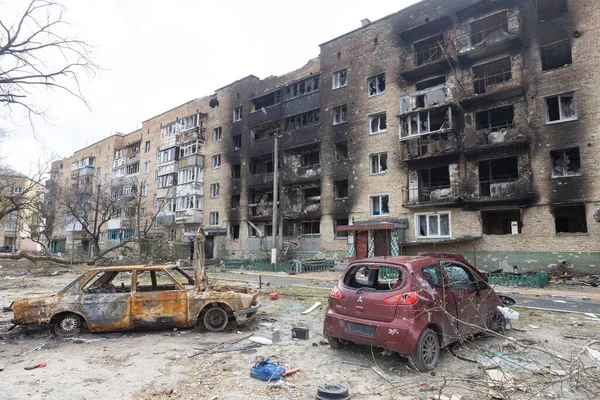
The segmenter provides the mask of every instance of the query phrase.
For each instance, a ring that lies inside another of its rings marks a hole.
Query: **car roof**
[[[178,266],[174,264],[163,264],[161,265],[135,265],[121,266],[103,267],[95,268],[89,271],[119,271],[140,270],[153,270],[172,269]]]
[[[352,262],[352,264],[363,263],[385,263],[390,264],[405,265],[409,264],[413,267],[420,267],[430,265],[441,260],[450,258],[452,257],[438,257],[430,255],[418,255],[416,256],[391,256],[379,257],[360,259]]]

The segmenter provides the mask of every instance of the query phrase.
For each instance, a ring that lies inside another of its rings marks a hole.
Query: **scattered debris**
[[[308,340],[309,338],[309,329],[306,327],[295,327],[291,329],[292,333],[292,339],[297,339]]]
[[[24,367],[25,370],[31,370],[41,368],[43,368],[47,366],[48,365],[44,362],[45,363],[40,363],[36,365],[32,366]]]
[[[252,342],[255,343],[262,345],[268,345],[273,344],[273,341],[264,337],[257,336],[253,336],[248,339]]]
[[[430,385],[426,383],[421,383],[420,386],[419,391],[435,391],[437,390],[436,387]]]
[[[18,355],[23,356],[32,352],[41,350],[44,347],[49,343],[47,342],[46,342],[35,348],[27,351],[20,354]]]
[[[4,365],[0,365],[0,372],[4,371],[5,367]]]
[[[250,374],[253,377],[266,381],[279,380],[283,379],[283,374],[286,370],[286,369],[273,362],[268,358],[262,357],[257,357],[255,360],[255,365],[251,367]]]
[[[272,300],[278,300],[279,298],[279,294],[277,293],[272,293],[269,295],[269,299]]]
[[[504,315],[506,322],[506,326],[504,327],[508,330],[511,329],[511,322],[519,319],[519,314],[518,312],[508,308],[509,307],[505,307],[497,306],[498,310]]]
[[[284,376],[288,376],[296,373],[300,371],[302,369],[298,368],[291,368],[293,369],[288,369],[280,375]]]
[[[391,382],[391,378],[380,368],[377,366],[373,365],[372,364],[371,369],[381,377],[386,380],[386,381]]]
[[[349,400],[350,398],[349,390],[344,386],[338,383],[329,383],[318,387],[317,391],[316,400],[330,400],[334,399],[339,400]]]
[[[598,365],[600,368],[600,351],[598,351],[586,346],[585,349],[587,350],[588,354]]]
[[[533,325],[528,324],[527,326],[532,329],[539,329],[540,327],[541,326]]]
[[[321,302],[315,302],[310,308],[303,312],[302,311],[302,315],[305,315],[310,313],[316,309],[321,305]]]
[[[105,337],[96,339],[90,339],[78,338],[72,337],[74,338],[60,338],[63,340],[70,340],[77,344],[91,343],[101,341],[106,339]]]

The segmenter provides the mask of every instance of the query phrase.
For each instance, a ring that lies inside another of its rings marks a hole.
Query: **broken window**
[[[213,141],[221,141],[222,139],[222,127],[218,127],[213,129]]]
[[[563,121],[576,119],[576,113],[573,93],[559,95],[546,98],[546,122]]]
[[[211,198],[215,198],[219,197],[220,191],[220,184],[218,183],[213,183],[211,184],[210,185],[210,196]]]
[[[377,195],[375,196],[371,196],[371,216],[384,216],[389,215],[389,195]]]
[[[373,96],[385,93],[385,74],[382,74],[377,76],[369,78],[368,81],[368,90],[369,96]]]
[[[516,209],[514,210],[504,210],[482,211],[481,210],[482,230],[484,234],[493,235],[498,235],[517,234],[521,233],[521,228],[522,224],[521,219],[521,214],[520,210]]]
[[[231,169],[232,173],[232,179],[240,179],[241,177],[241,164],[235,164],[237,165],[232,165]]]
[[[568,12],[567,4],[567,0],[537,0],[538,16],[538,20],[541,22],[553,19],[563,15]]]
[[[278,89],[277,91],[272,92],[257,98],[251,100],[251,112],[259,111],[264,108],[265,109],[271,107],[275,105],[280,104],[281,100],[281,93]]]
[[[474,94],[482,94],[486,93],[486,88],[492,85],[499,84],[503,82],[510,81],[512,78],[511,61],[510,56],[502,59],[493,61],[479,66],[473,67],[473,76]]]
[[[343,141],[335,143],[334,153],[335,157],[335,159],[339,161],[347,159],[348,157],[348,141]]]
[[[402,118],[401,130],[402,137],[412,136],[446,130],[451,128],[451,109],[447,107],[441,107],[413,114]]]
[[[308,188],[303,190],[303,194],[304,200],[307,206],[315,204],[320,204],[321,198],[321,188],[319,187],[315,187],[313,188]]]
[[[430,88],[446,83],[446,76],[440,76],[442,77],[438,77],[419,82],[415,84],[415,90],[418,91],[424,90]]]
[[[317,150],[313,150],[302,154],[301,166],[306,167],[320,164],[320,152],[317,148]]]
[[[302,234],[305,235],[319,235],[320,233],[320,221],[304,221],[306,222],[302,222]]]
[[[338,180],[334,182],[335,188],[335,190],[334,195],[335,199],[343,199],[348,198],[348,180],[346,179],[344,180]]]
[[[317,109],[301,114],[285,118],[284,123],[284,129],[286,132],[303,128],[308,126],[315,125],[319,123],[319,110]]]
[[[371,174],[379,174],[384,173],[386,172],[388,168],[387,163],[387,153],[380,153],[378,154],[374,154],[370,156],[371,163],[371,167],[370,170]]]
[[[234,151],[236,150],[240,150],[242,146],[242,135],[237,135],[233,136],[233,143]]]
[[[230,227],[230,238],[233,240],[239,240],[240,236],[240,225],[238,224],[231,224]]]
[[[233,109],[233,122],[236,122],[241,120],[242,118],[242,107],[238,107]]]
[[[556,233],[587,233],[587,226],[585,204],[574,204],[568,205],[554,206],[553,212],[555,220],[555,225]]]
[[[338,88],[345,87],[347,83],[346,79],[347,77],[347,73],[346,69],[344,69],[334,73],[332,77],[332,89],[336,89]]]
[[[268,157],[252,159],[250,161],[250,173],[253,175],[273,172],[274,168],[273,160],[272,160],[271,156],[266,156]]]
[[[470,31],[471,35],[470,38],[472,47],[487,40],[492,40],[496,38],[502,38],[502,32],[508,32],[508,19],[506,10],[476,21],[470,24]]]
[[[550,152],[552,163],[552,177],[557,177],[576,176],[581,175],[581,161],[579,148],[562,149]]]
[[[416,228],[417,237],[422,238],[431,238],[450,237],[450,213],[437,213],[415,215],[417,219]]]
[[[279,132],[281,127],[279,122],[269,122],[269,123],[258,126],[251,129],[251,136],[253,141],[257,141],[266,139],[275,135]]]
[[[402,287],[407,276],[404,268],[388,264],[384,265],[372,265],[354,264],[350,270],[345,274],[344,281],[344,285],[351,288],[368,291],[369,293],[379,291],[392,291]],[[373,329],[374,333],[374,327],[366,327]],[[372,334],[367,331],[367,334]]]
[[[285,90],[285,99],[288,100],[316,91],[320,89],[320,75],[315,77],[311,77],[287,86]]]
[[[336,125],[341,124],[347,122],[347,105],[342,105],[344,106],[334,107],[333,110],[333,125]]]
[[[419,66],[425,64],[441,59],[443,55],[442,45],[444,42],[444,38],[443,34],[440,34],[421,41],[414,44],[415,56],[415,66]]]
[[[240,206],[241,196],[242,195],[236,194],[232,195],[231,196],[231,207],[232,209],[236,209]]]
[[[221,154],[216,154],[211,157],[211,161],[212,169],[216,169],[221,167]]]
[[[271,224],[265,224],[264,227],[264,236],[269,237],[273,236],[273,225]]]
[[[171,277],[165,272],[161,270],[138,270],[136,273],[136,285],[135,292],[141,292],[164,291],[180,290],[179,286],[177,286]]]
[[[146,153],[150,152],[151,148],[151,141],[149,140],[145,142],[145,153]]]
[[[514,128],[514,109],[513,105],[501,107],[476,113],[476,130],[488,130],[492,132],[496,132],[502,130]]]
[[[349,220],[346,216],[346,218],[336,218],[334,221],[334,238],[339,239],[337,238],[342,238],[346,239],[348,236],[348,231],[338,231],[337,228],[341,226],[348,226],[349,224]]]
[[[372,134],[381,133],[387,131],[387,122],[386,113],[383,113],[375,115],[369,116],[369,133]]]
[[[433,191],[451,188],[449,166],[442,166],[429,169],[418,170],[419,183],[418,187],[419,193],[419,201],[433,201],[431,193]],[[442,193],[439,193],[435,199],[443,198]]]
[[[119,272],[111,271],[100,272],[85,285],[81,290],[85,293],[129,293],[131,290],[132,278],[131,271],[123,271]],[[111,240],[120,240],[117,232],[116,238]]]
[[[541,47],[542,70],[545,71],[567,66],[572,64],[572,57],[570,39],[566,39],[561,41]]]
[[[479,171],[480,193],[481,196],[492,196],[492,184],[513,181],[519,179],[518,166],[518,160],[516,156],[511,157],[479,161]]]
[[[250,225],[248,227],[248,236],[251,237],[259,237],[259,234],[257,230],[254,226]]]
[[[209,211],[209,224],[210,226],[214,226],[219,225],[219,213],[215,211],[211,211],[210,213]]]

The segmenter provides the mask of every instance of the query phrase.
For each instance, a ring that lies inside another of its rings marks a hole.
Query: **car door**
[[[480,315],[481,299],[475,285],[476,280],[473,274],[467,267],[455,262],[444,262],[443,267],[448,285],[448,289],[452,292],[455,298],[457,316],[459,321],[458,326],[458,331],[461,336],[476,332],[483,326]]]
[[[187,318],[187,297],[186,292],[165,270],[159,269],[152,270],[146,269],[137,269],[135,276],[135,290],[132,296],[131,317],[133,327],[143,328],[144,327],[171,327],[186,326]]]
[[[104,331],[128,329],[132,326],[130,317],[132,278],[131,270],[111,270],[109,271],[101,271],[94,275],[81,289],[80,308],[87,321],[89,331]]]
[[[435,322],[441,327],[442,333],[444,338],[444,342],[449,342],[454,340],[458,335],[458,319],[456,299],[453,291],[448,288],[444,280],[444,276],[440,264],[432,264],[421,269],[422,274],[435,292],[432,301],[428,306],[430,311],[433,313]]]

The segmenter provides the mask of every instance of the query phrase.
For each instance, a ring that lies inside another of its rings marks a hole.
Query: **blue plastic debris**
[[[282,375],[286,370],[286,369],[272,362],[269,358],[261,357],[255,364],[251,369],[250,374],[254,377],[265,381],[278,380],[284,379]]]

